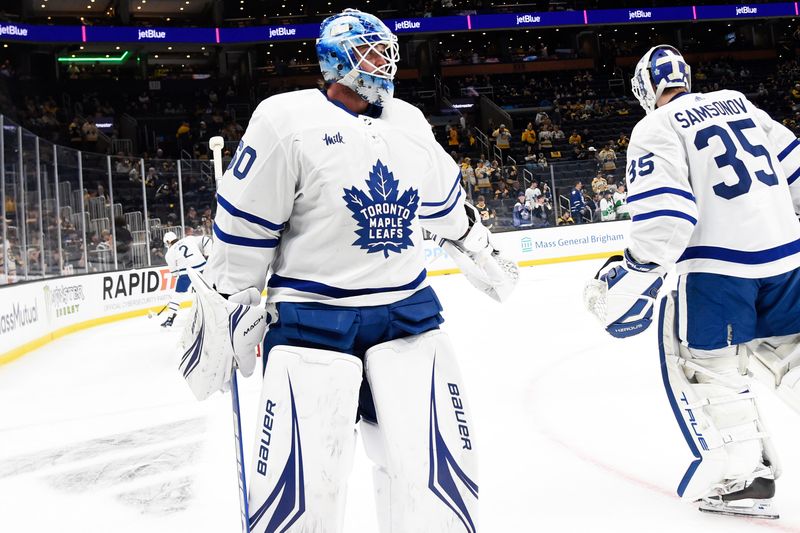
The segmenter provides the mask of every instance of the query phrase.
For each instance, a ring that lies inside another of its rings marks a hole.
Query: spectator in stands
[[[191,130],[188,121],[182,121],[176,132],[176,137],[178,149],[178,157],[182,151],[186,151],[191,153],[192,144],[191,141]]]
[[[510,192],[507,185],[505,181],[500,180],[495,183],[494,190],[494,199],[496,200],[505,199],[510,197]]]
[[[446,129],[447,129],[448,146],[452,149],[460,149],[459,133],[456,127],[452,125],[448,124]]]
[[[476,208],[483,218],[484,212],[488,216],[489,209],[485,202],[485,198],[483,195],[479,195],[475,204]]]
[[[83,139],[81,125],[77,117],[73,118],[68,127],[68,134],[70,141],[70,143],[73,148],[80,149],[82,148]]]
[[[506,128],[504,124],[500,124],[499,128],[492,133],[492,137],[496,139],[496,146],[501,149],[510,149],[510,145],[511,135],[510,131]]]
[[[522,133],[521,139],[524,145],[530,148],[531,147],[536,145],[537,139],[536,133],[531,122],[529,122],[526,127],[526,128]]]
[[[525,163],[525,167],[529,172],[533,172],[537,167],[537,155],[534,151],[533,146],[529,145],[527,148],[527,152],[524,158]]]
[[[115,231],[114,236],[115,236],[117,256],[117,263],[119,268],[130,268],[133,266],[131,245],[133,241],[133,237],[130,231],[128,230],[126,221],[124,217],[115,217],[114,221],[115,225],[114,229]]]
[[[475,172],[471,165],[471,160],[469,157],[465,157],[462,161],[460,166],[461,172],[462,185],[466,190],[470,192],[474,191],[477,184]]]
[[[512,223],[515,228],[519,228],[530,227],[532,224],[532,211],[530,205],[526,202],[524,194],[520,194],[515,205],[514,206],[512,212]]]
[[[552,130],[553,132],[553,139],[556,141],[561,141],[565,139],[565,135],[562,129],[558,125],[554,125]]]
[[[548,162],[543,153],[539,153],[537,159],[537,166],[541,169],[545,169],[549,166]]]
[[[582,182],[577,181],[573,189],[570,194],[570,210],[572,217],[576,224],[581,224],[583,214],[586,210],[587,206],[582,190],[583,186]]]
[[[617,219],[629,219],[630,217],[627,206],[627,194],[624,182],[620,181],[617,185],[616,190],[613,194],[614,205]]]
[[[607,172],[616,170],[616,160],[617,156],[610,143],[609,143],[599,152],[598,157],[602,170]]]
[[[482,212],[481,216],[483,225],[488,229],[492,229],[496,223],[496,209],[489,209],[484,215]]]
[[[627,150],[628,145],[629,143],[629,139],[627,135],[623,132],[621,132],[616,142],[617,149],[621,151]]]
[[[601,194],[608,189],[608,184],[607,180],[604,176],[602,170],[598,170],[596,176],[592,179],[591,186],[593,192],[597,194]]]
[[[544,196],[540,195],[532,206],[532,223],[534,227],[545,227],[550,225],[549,218],[552,208],[545,200]]]
[[[30,246],[27,250],[27,271],[28,275],[39,276],[43,274],[42,268],[41,253],[39,247],[35,246]]]
[[[511,192],[512,197],[515,197],[522,189],[519,180],[519,173],[516,165],[511,165],[502,169],[503,174],[503,178],[506,184]]]
[[[560,226],[563,225],[574,225],[575,222],[571,215],[570,211],[564,211],[560,217],[556,221],[556,225]]]
[[[527,188],[524,193],[527,202],[531,205],[536,201],[538,197],[542,195],[541,191],[536,180],[532,180]]]
[[[92,118],[88,118],[81,128],[83,140],[83,149],[87,151],[97,151],[97,141],[99,136],[99,132]]]
[[[12,283],[16,282],[16,269],[17,267],[16,262],[13,258],[13,252],[11,246],[11,244],[7,239],[6,246],[7,255],[4,254],[3,246],[0,246],[0,285]]]
[[[616,219],[616,213],[614,207],[613,195],[611,190],[604,190],[599,203],[600,211],[600,220],[604,222],[607,221],[611,221]]]
[[[554,133],[549,125],[543,125],[539,133],[539,144],[540,148],[552,148],[553,144]]]
[[[534,120],[535,125],[539,128],[547,121],[549,121],[549,115],[543,110],[537,113]]]

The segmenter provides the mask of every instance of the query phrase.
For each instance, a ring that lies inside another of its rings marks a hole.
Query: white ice
[[[762,414],[770,426],[786,472],[778,483],[777,504],[783,516],[777,522],[705,515],[676,498],[675,489],[691,458],[666,400],[658,363],[655,328],[625,342],[609,338],[581,307],[582,284],[598,267],[597,261],[523,268],[521,283],[512,301],[502,307],[470,289],[461,275],[431,278],[445,308],[445,328],[454,339],[472,399],[481,452],[480,494],[482,510],[481,532],[551,532],[800,531],[800,417],[762,389]],[[0,369],[0,531],[7,533],[56,531],[90,533],[235,532],[240,530],[236,471],[229,396],[218,395],[203,404],[195,401],[179,374],[173,347],[179,330],[163,331],[156,321],[143,317],[80,332],[60,339]],[[368,461],[360,448],[350,480],[345,531],[349,533],[377,533]],[[251,443],[259,382],[256,377],[241,381],[245,443]]]

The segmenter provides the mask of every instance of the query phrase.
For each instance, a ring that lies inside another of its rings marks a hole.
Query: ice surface
[[[624,342],[610,338],[581,307],[582,284],[603,261],[524,268],[518,291],[507,305],[496,304],[470,288],[460,275],[431,278],[445,308],[445,327],[462,353],[461,361],[473,406],[481,458],[481,532],[551,532],[800,531],[800,417],[762,389],[762,413],[773,432],[786,474],[778,482],[777,504],[783,518],[774,522],[704,515],[675,497],[675,488],[691,458],[669,408],[661,383],[654,329]],[[240,530],[236,470],[229,396],[216,395],[206,402],[196,402],[180,376],[173,348],[180,328],[164,332],[157,321],[143,317],[80,332],[56,341],[0,369],[0,531],[6,533],[55,531],[89,533],[236,532]],[[346,533],[377,533],[369,463],[359,446],[350,482],[345,529]],[[240,380],[245,446],[251,445],[259,380]]]

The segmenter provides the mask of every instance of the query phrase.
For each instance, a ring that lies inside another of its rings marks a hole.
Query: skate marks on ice
[[[67,446],[14,457],[0,462],[0,481],[19,476],[32,476],[59,491],[72,494],[91,491],[110,491],[119,502],[137,509],[144,514],[165,515],[185,510],[193,496],[194,479],[191,472],[205,443],[206,420],[202,418],[192,418],[74,443]]]

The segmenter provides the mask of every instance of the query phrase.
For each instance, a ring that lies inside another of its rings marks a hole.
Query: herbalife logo
[[[529,237],[525,237],[521,239],[521,248],[522,252],[531,252],[533,249],[533,242],[531,238]]]
[[[758,8],[747,6],[736,7],[736,14],[737,16],[742,15],[754,15],[758,13]]]
[[[541,16],[533,16],[529,14],[524,15],[516,16],[516,25],[525,24],[532,24],[541,22]]]
[[[333,136],[326,134],[324,135],[323,139],[327,146],[335,144],[344,144],[343,136],[339,131]]]
[[[268,33],[270,38],[279,37],[289,36],[293,36],[297,33],[295,28],[279,27],[276,28],[270,28]]]
[[[28,28],[21,28],[15,25],[0,25],[0,35],[9,35],[25,37],[28,35]]]
[[[640,9],[632,11],[629,11],[628,15],[630,20],[637,19],[652,18],[652,11],[647,11]]]
[[[138,40],[145,39],[162,39],[166,38],[166,32],[162,31],[160,32],[153,29],[148,29],[144,30],[138,30]]]
[[[394,25],[395,27],[395,31],[399,30],[412,29],[420,29],[422,23],[408,20],[401,21],[396,21]]]

